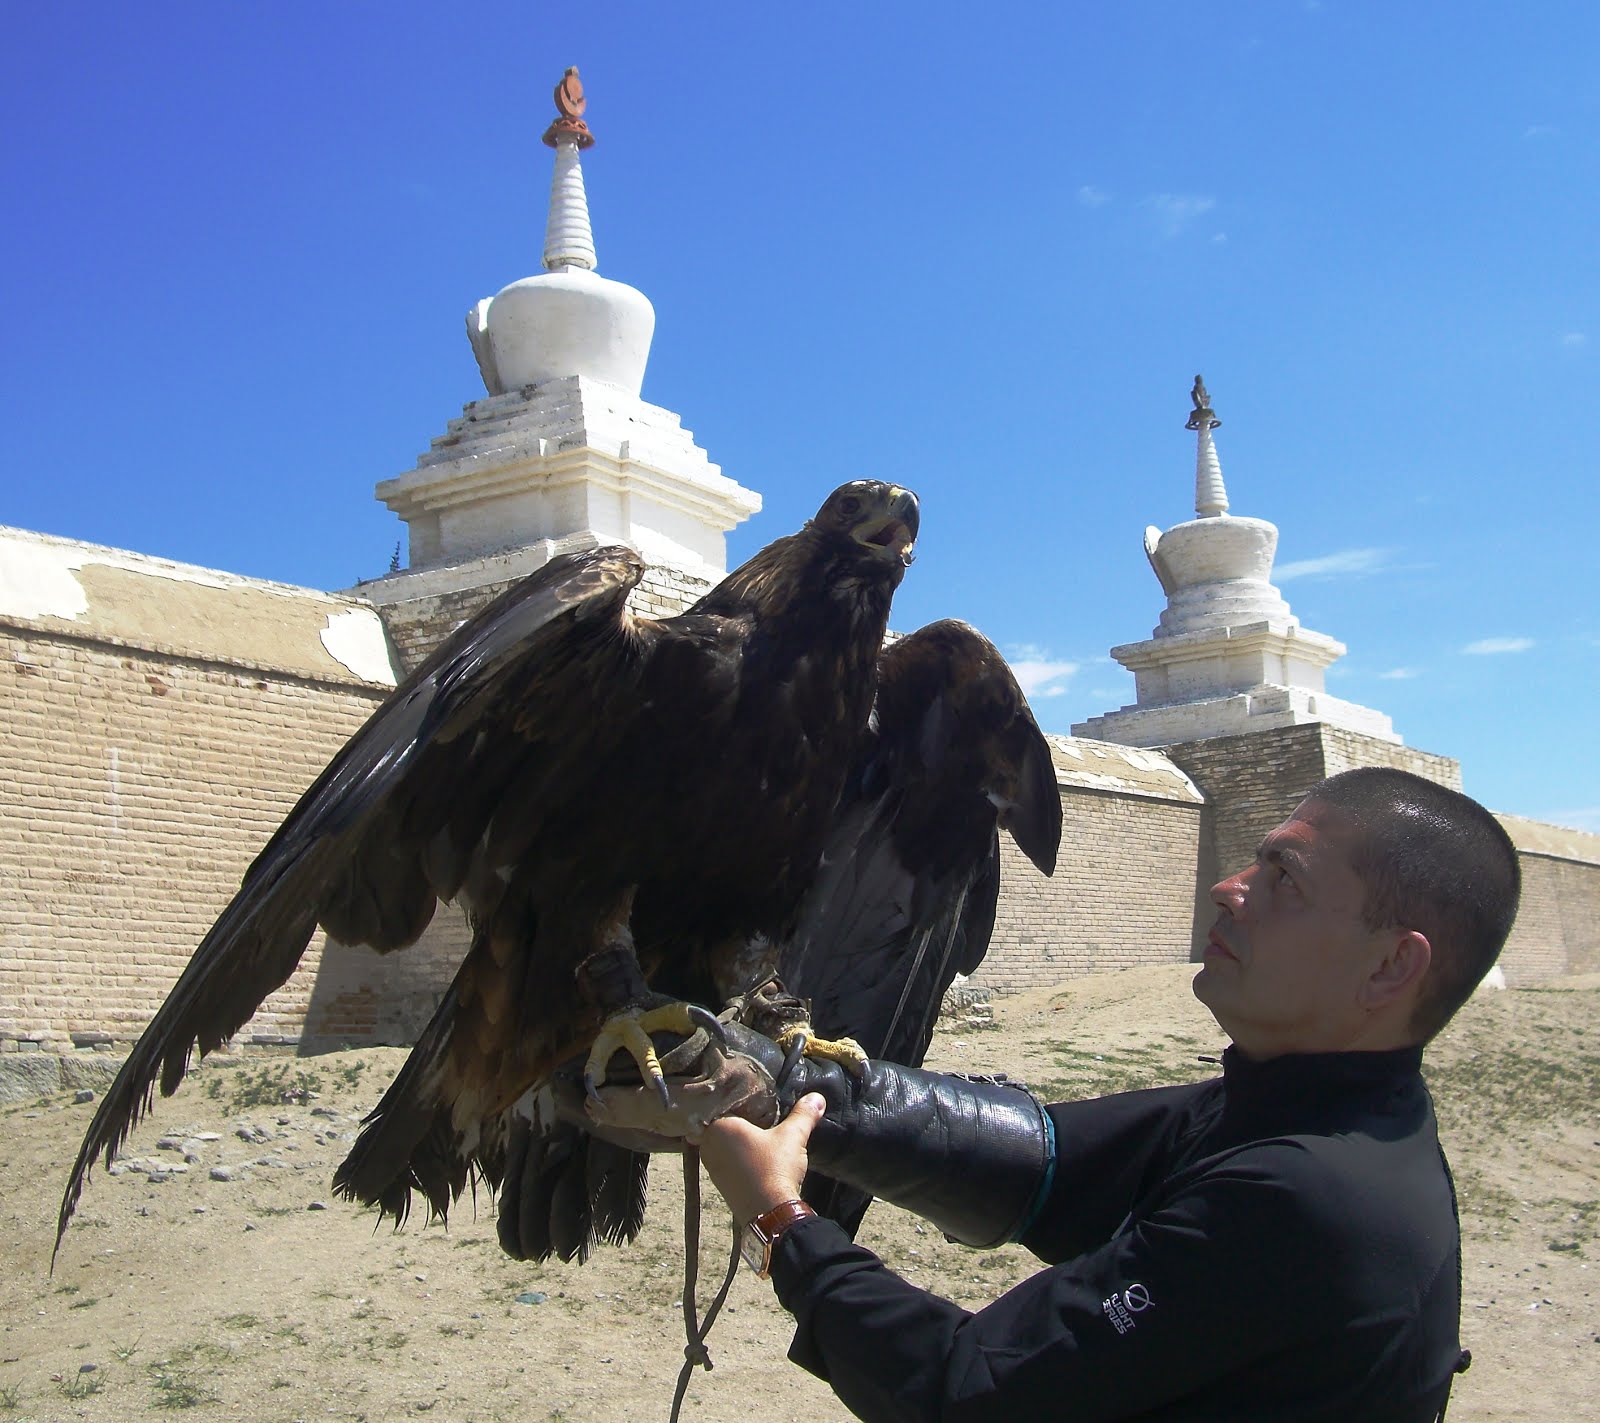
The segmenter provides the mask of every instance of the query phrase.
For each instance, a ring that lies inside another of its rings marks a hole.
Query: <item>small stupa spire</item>
[[[593,146],[595,139],[584,120],[586,101],[576,65],[568,68],[554,92],[558,115],[543,135],[543,142],[556,150],[543,260],[546,271],[556,271],[574,267],[589,270],[596,269],[596,255],[579,155],[580,150]]]
[[[1193,410],[1186,423],[1186,428],[1197,432],[1197,456],[1195,490],[1195,510],[1198,518],[1220,517],[1228,512],[1229,504],[1211,432],[1221,423],[1210,406],[1210,398],[1201,376],[1197,374],[1191,392]]]

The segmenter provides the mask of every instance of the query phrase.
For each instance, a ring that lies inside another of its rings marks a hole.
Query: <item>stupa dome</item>
[[[467,316],[468,333],[489,395],[498,395],[553,379],[580,376],[614,386],[633,396],[639,396],[655,327],[655,310],[638,289],[599,275],[579,153],[595,141],[582,117],[586,105],[576,67],[569,68],[555,91],[559,115],[543,137],[556,151],[542,273],[512,282],[494,296],[479,302]]]

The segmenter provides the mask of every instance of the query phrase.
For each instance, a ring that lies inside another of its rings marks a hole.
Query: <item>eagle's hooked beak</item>
[[[919,504],[915,493],[893,485],[888,492],[887,511],[881,516],[863,521],[852,530],[853,537],[859,542],[898,560],[905,567],[914,560],[914,546],[920,523]]]

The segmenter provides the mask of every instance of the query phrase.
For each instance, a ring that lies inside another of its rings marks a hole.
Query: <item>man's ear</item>
[[[1370,1011],[1380,1011],[1403,999],[1413,1003],[1431,962],[1432,950],[1429,939],[1418,930],[1390,930],[1387,952],[1362,983],[1359,997],[1360,1005]]]

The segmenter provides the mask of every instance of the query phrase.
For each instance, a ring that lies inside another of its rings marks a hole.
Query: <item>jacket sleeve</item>
[[[845,1404],[867,1423],[905,1423],[934,1418],[959,1423],[1026,1423],[1029,1419],[1123,1420],[1196,1392],[1295,1340],[1332,1327],[1333,1292],[1304,1291],[1303,1281],[1325,1273],[1329,1244],[1299,1210],[1293,1176],[1281,1158],[1296,1149],[1282,1144],[1237,1157],[1086,1254],[1044,1270],[975,1314],[907,1283],[827,1220],[809,1220],[784,1233],[772,1271],[780,1301],[798,1321],[789,1357],[829,1383]]]
[[[1053,1138],[1053,1161],[1049,1183],[1030,1222],[1013,1238],[1051,1264],[1077,1256],[1109,1239],[1133,1208],[1171,1172],[1184,1141],[1209,1122],[1220,1102],[1220,1082],[1216,1080],[1198,1084],[1140,1090],[1048,1106]]]

